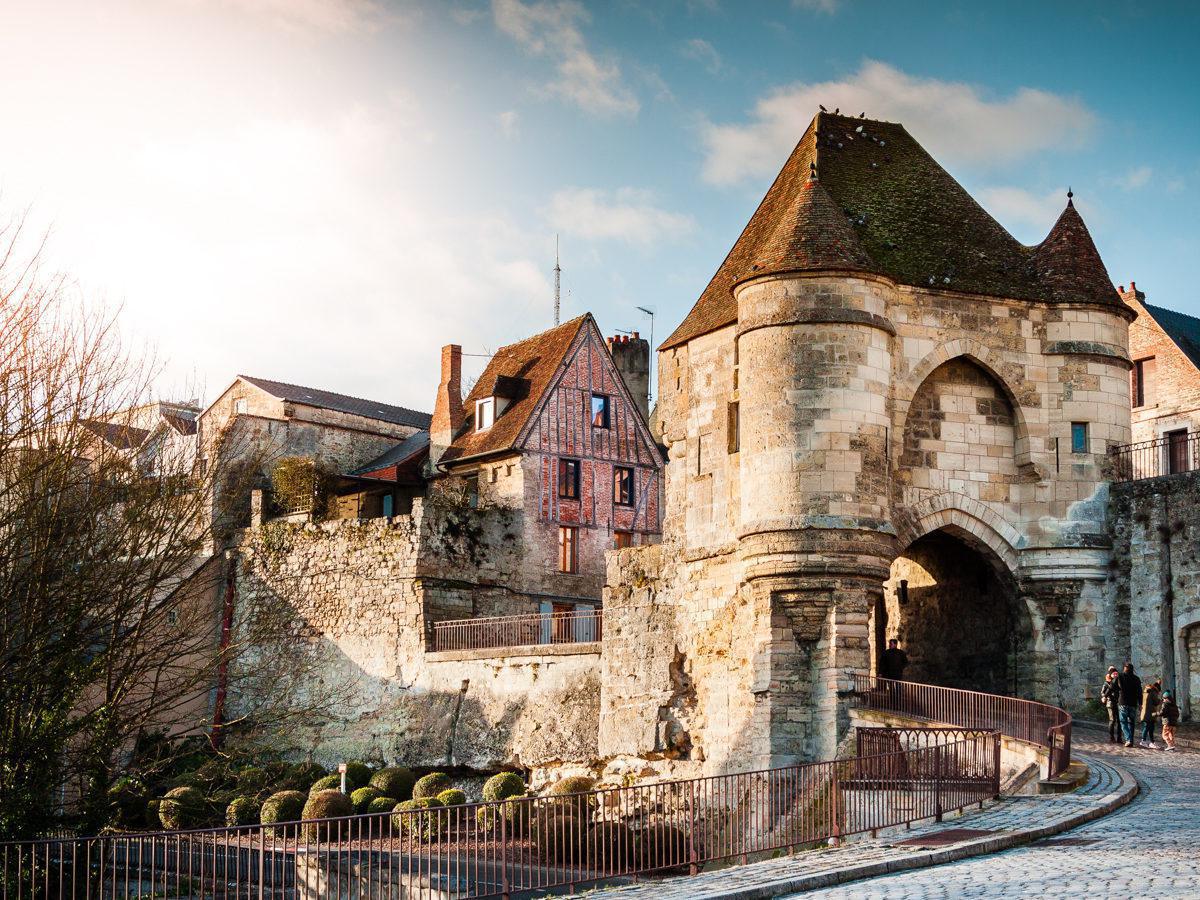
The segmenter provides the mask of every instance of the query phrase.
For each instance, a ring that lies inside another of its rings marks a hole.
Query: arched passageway
[[[1028,611],[1019,599],[1014,578],[992,550],[965,531],[953,527],[940,529],[915,540],[892,564],[890,576],[874,612],[871,632],[876,665],[889,639],[897,639],[909,658],[905,680],[1013,696],[1026,696],[1031,686],[1032,627]]]

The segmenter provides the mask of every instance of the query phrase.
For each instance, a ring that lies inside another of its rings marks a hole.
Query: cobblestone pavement
[[[887,897],[1031,896],[1054,897],[1075,895],[1065,882],[1035,890],[1034,883],[1064,869],[1070,859],[1102,845],[1016,850],[950,863],[967,845],[994,844],[1031,829],[1049,829],[1114,804],[1130,792],[1127,762],[1141,770],[1144,762],[1176,774],[1179,791],[1189,790],[1184,783],[1200,769],[1200,753],[1171,754],[1132,750],[1110,754],[1108,747],[1076,736],[1076,748],[1089,764],[1089,783],[1067,795],[1009,797],[979,811],[868,840],[857,840],[838,847],[703,873],[696,876],[653,881],[597,892],[607,899],[630,900],[643,897],[658,900],[698,900],[702,898],[799,897]],[[1150,810],[1124,830],[1114,831],[1110,825],[1122,811],[1070,832],[1070,837],[1082,836],[1085,829],[1097,829],[1093,837],[1116,843],[1158,818],[1157,805],[1165,788],[1160,783],[1150,804],[1137,800],[1138,808]],[[953,827],[989,830],[993,835],[936,850],[894,846],[896,841],[933,834]],[[1125,889],[1108,896],[1132,897],[1143,892],[1136,888],[1148,868],[1149,840],[1125,856],[1139,864],[1126,866]],[[855,881],[840,887],[790,894],[804,882],[806,887],[835,884],[864,866],[875,866],[878,873],[913,868],[911,872]],[[1171,812],[1173,822],[1196,816],[1200,798],[1192,796],[1184,811]],[[1200,846],[1195,839],[1200,822],[1191,822],[1193,841],[1174,858],[1178,866]],[[959,883],[942,875],[978,865]],[[1021,853],[1035,853],[1039,858],[1012,865],[1008,860]],[[1200,880],[1192,878],[1190,897],[1200,897]],[[988,865],[1004,870],[998,879],[989,874]],[[1079,862],[1077,872],[1102,868]],[[1106,763],[1107,758],[1126,770],[1126,775]]]
[[[926,898],[1077,897],[1099,900],[1106,898],[1198,898],[1200,889],[1200,753],[1192,751],[1170,753],[1097,743],[1094,738],[1076,742],[1079,752],[1114,762],[1137,777],[1142,791],[1131,804],[1107,816],[1053,838],[1005,852],[789,896],[815,900],[886,898],[890,900],[922,900]],[[1092,843],[1070,846],[1051,843],[1064,838],[1085,840]]]

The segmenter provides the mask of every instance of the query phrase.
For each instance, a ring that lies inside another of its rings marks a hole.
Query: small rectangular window
[[[740,414],[739,403],[735,401],[728,404],[727,413],[728,441],[728,450],[730,454],[739,452],[740,448]]]
[[[614,486],[613,499],[615,504],[625,506],[632,506],[634,502],[634,469],[623,467],[614,467]]]
[[[566,573],[577,573],[577,528],[572,526],[559,526],[559,571]]]
[[[610,427],[610,396],[599,394],[591,394],[591,423],[593,427],[606,429]]]
[[[1133,408],[1137,408],[1154,404],[1155,357],[1150,357],[1135,361],[1131,373],[1131,404]]]
[[[1088,452],[1088,424],[1085,422],[1073,422],[1071,428],[1071,439],[1072,453],[1079,454]]]
[[[633,536],[632,532],[626,531],[614,531],[614,549],[624,549],[633,546]]]
[[[494,398],[490,397],[484,399],[478,400],[476,404],[476,431],[482,431],[491,427],[494,423],[494,418],[495,402]]]
[[[245,414],[247,411],[247,401],[243,398],[235,399],[234,410],[236,414]]]
[[[580,493],[580,461],[571,459],[560,459],[558,467],[558,497],[562,499],[579,499]]]

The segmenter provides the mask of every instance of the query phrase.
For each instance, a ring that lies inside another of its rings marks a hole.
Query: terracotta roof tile
[[[1121,306],[1121,302],[1076,211],[1039,247],[1024,247],[981,207],[953,177],[940,166],[900,124],[819,113],[811,123],[719,269],[686,318],[661,347],[668,348],[737,321],[732,286],[751,274],[760,254],[770,255],[781,221],[795,211],[812,165],[816,166],[820,183],[845,217],[870,263],[870,270],[904,284],[994,296],[1047,301],[1079,299]],[[820,268],[832,267],[835,257],[817,253]],[[1068,265],[1062,254],[1078,252],[1079,257]],[[832,227],[822,216],[816,226]]]
[[[549,386],[580,331],[592,319],[589,313],[526,339],[501,348],[496,352],[464,401],[465,421],[454,441],[441,457],[440,462],[447,463],[467,457],[500,452],[511,449]],[[512,385],[511,379],[520,379],[529,386],[514,397],[489,429],[479,432],[474,430],[475,401],[491,395],[498,382],[502,385]]]

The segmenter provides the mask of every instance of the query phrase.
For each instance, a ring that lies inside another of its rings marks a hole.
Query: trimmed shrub
[[[635,833],[626,823],[619,821],[603,821],[594,826],[589,832],[588,843],[588,857],[591,865],[610,872],[622,872],[634,868],[637,860],[637,843]]]
[[[507,835],[513,837],[523,837],[528,833],[532,804],[527,798],[513,797],[501,802],[482,805],[476,808],[476,824],[483,832],[490,833],[498,831],[502,820],[506,822],[505,829]]]
[[[259,823],[261,806],[257,800],[251,797],[241,796],[231,801],[226,808],[225,819],[226,826],[231,827],[255,825]]]
[[[302,818],[306,820],[305,835],[310,839],[323,839],[337,834],[340,830],[336,824],[311,821],[343,817],[353,815],[353,806],[350,797],[336,790],[329,789],[316,792],[309,797],[302,810]]]
[[[444,806],[456,806],[465,804],[467,801],[466,795],[462,790],[451,788],[441,792],[437,796],[437,800]]]
[[[439,833],[443,822],[443,815],[437,811],[441,808],[440,802],[434,797],[409,799],[398,803],[391,818],[392,827],[399,835],[413,840],[425,842],[433,840]]]
[[[389,797],[395,797],[398,801],[411,799],[416,777],[408,768],[398,766],[385,768],[377,772],[371,777],[370,785]]]
[[[168,830],[177,830],[198,826],[205,812],[205,799],[198,789],[184,786],[171,789],[160,801],[158,809],[161,825]]]
[[[256,794],[266,788],[269,782],[269,775],[265,769],[255,766],[248,766],[239,770],[236,775],[237,789],[244,795]]]
[[[559,796],[589,792],[595,789],[595,780],[586,776],[570,776],[560,780],[551,786],[546,793],[549,796]]]
[[[200,766],[194,773],[200,785],[209,791],[213,791],[232,786],[235,777],[228,767],[225,761],[220,759],[213,759]]]
[[[378,796],[371,801],[367,809],[367,813],[379,813],[390,812],[394,810],[399,801],[392,797]]]
[[[315,782],[328,775],[328,770],[312,762],[304,762],[289,766],[285,772],[279,780],[280,790],[289,790],[308,791]]]
[[[594,790],[595,780],[585,776],[569,776],[553,784],[545,794],[550,798],[544,808],[552,810],[558,814],[573,816],[586,822],[590,817],[596,798],[587,792]]]
[[[320,778],[312,784],[308,791],[310,795],[326,790],[338,790],[340,793],[341,779],[340,774],[332,774]]]
[[[359,761],[346,762],[346,786],[348,791],[353,791],[357,789],[368,785],[372,776],[372,771],[368,765]]]
[[[504,800],[513,797],[523,796],[526,792],[526,784],[518,774],[513,772],[502,772],[493,776],[486,781],[482,790],[482,799],[488,802]]]
[[[110,824],[120,829],[136,828],[142,825],[146,817],[148,793],[145,785],[137,778],[126,776],[116,780],[106,793],[112,813]]]
[[[450,777],[444,773],[438,772],[433,772],[422,777],[415,782],[412,793],[412,799],[436,798],[438,794],[452,787],[452,783]]]
[[[367,786],[356,789],[350,793],[350,797],[354,813],[359,814],[366,813],[372,801],[382,796],[377,789]]]
[[[690,842],[688,836],[682,829],[665,822],[658,822],[641,829],[637,835],[637,853],[639,864],[642,868],[654,866],[660,869],[686,869],[690,856]],[[699,844],[699,835],[697,835],[697,857],[702,857],[703,849]]]
[[[295,790],[286,790],[272,794],[262,805],[260,815],[261,821],[264,825],[297,821],[301,819],[307,798],[305,793]]]
[[[159,810],[160,800],[156,799],[152,799],[147,802],[144,815],[145,827],[151,830],[157,830],[161,828],[161,822],[159,818]]]
[[[539,855],[545,861],[569,865],[583,862],[586,850],[588,829],[586,823],[572,816],[556,814],[551,810],[540,810],[531,823],[530,835]]]

